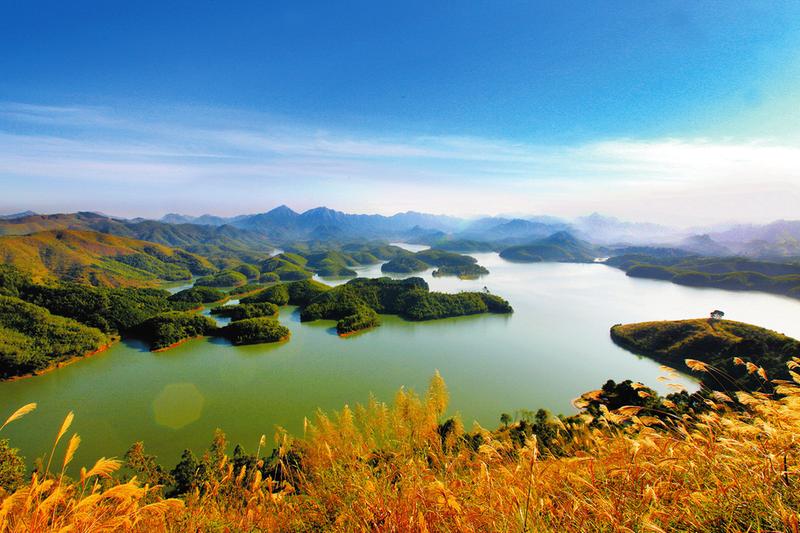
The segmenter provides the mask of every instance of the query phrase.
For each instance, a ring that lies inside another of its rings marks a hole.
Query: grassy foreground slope
[[[611,338],[619,345],[636,353],[650,357],[670,366],[683,369],[684,359],[694,359],[713,367],[713,371],[702,373],[704,384],[713,388],[754,390],[763,385],[764,380],[752,371],[753,367],[735,363],[734,358],[764,368],[771,376],[790,379],[785,366],[793,357],[800,356],[800,341],[764,328],[730,320],[692,319],[688,320],[646,322],[624,325],[616,325],[611,328]]]
[[[231,454],[224,434],[219,431],[201,458],[187,450],[174,470],[163,469],[139,442],[127,452],[125,465],[138,475],[129,482],[114,476],[122,461],[103,458],[73,480],[60,475],[81,441],[76,435],[60,447],[47,474],[44,467],[28,481],[16,471],[16,492],[0,495],[0,526],[5,531],[45,531],[78,530],[175,531],[482,531],[558,532],[569,531],[797,531],[800,520],[800,468],[798,464],[800,421],[800,375],[780,386],[781,398],[741,392],[737,395],[745,409],[728,408],[724,397],[699,402],[703,409],[659,418],[649,412],[671,413],[674,406],[645,387],[627,382],[625,389],[636,398],[645,397],[652,409],[609,403],[571,418],[551,418],[545,411],[490,432],[476,425],[469,433],[457,417],[445,419],[449,393],[437,374],[424,397],[400,389],[392,406],[374,400],[330,415],[319,412],[301,439],[277,430],[273,452],[264,457],[266,437],[252,444],[253,456],[237,445]],[[159,488],[163,484],[176,487],[176,498],[165,498]],[[582,398],[614,393],[605,387]],[[72,413],[57,436],[66,438]],[[36,407],[29,405],[12,415],[12,420]]]
[[[154,285],[160,280],[174,281],[190,279],[193,274],[207,274],[217,269],[206,259],[182,250],[148,242],[89,231],[63,230],[52,230],[26,235],[0,237],[0,262],[30,273],[35,281],[64,280],[99,286],[141,286]]]

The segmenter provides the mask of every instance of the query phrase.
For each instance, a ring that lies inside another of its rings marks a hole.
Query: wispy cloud
[[[343,209],[391,212],[410,208],[463,214],[511,211],[573,214],[592,209],[663,220],[679,216],[692,223],[728,217],[732,209],[748,218],[765,218],[747,205],[758,205],[758,198],[770,198],[771,217],[792,216],[800,194],[800,146],[757,140],[738,142],[709,139],[604,139],[576,145],[537,145],[505,139],[404,134],[370,135],[297,126],[238,116],[211,126],[197,122],[191,115],[165,120],[156,113],[124,115],[111,109],[74,106],[64,107],[2,102],[0,106],[0,182],[19,204],[7,207],[37,207],[21,204],[35,197],[32,188],[51,184],[50,203],[61,198],[67,210],[76,200],[91,201],[93,187],[105,192],[103,210],[135,210],[137,201],[156,195],[161,201],[142,205],[141,210],[169,207],[194,213],[219,207],[237,212],[262,210],[285,201],[303,207],[331,203]],[[106,204],[118,193],[117,206]]]

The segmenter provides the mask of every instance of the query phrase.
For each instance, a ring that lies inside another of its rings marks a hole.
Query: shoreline
[[[337,335],[341,338],[347,338],[379,327],[380,326],[372,326],[370,327],[361,329],[353,331],[342,333],[338,333],[337,331]]]
[[[102,346],[95,350],[57,362],[42,369],[36,371],[14,376],[11,376],[0,379],[0,382],[11,382],[43,375],[70,365],[76,362],[96,355],[105,352],[121,340],[121,337],[114,337],[109,343]]]
[[[199,336],[189,337],[176,342],[164,347],[156,349],[150,349],[150,353],[157,353],[164,352],[171,349],[181,345],[189,341],[206,337],[208,336],[201,335]]]

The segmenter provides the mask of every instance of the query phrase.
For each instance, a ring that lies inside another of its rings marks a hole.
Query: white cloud
[[[27,183],[53,183],[52,195],[63,195],[66,204],[71,197],[70,186],[90,188],[81,198],[91,200],[91,184],[121,191],[129,203],[155,195],[174,209],[194,212],[214,210],[223,194],[233,210],[252,213],[286,201],[300,208],[324,204],[352,211],[371,209],[387,212],[410,209],[460,214],[514,211],[574,215],[593,210],[665,222],[693,224],[731,218],[731,212],[741,219],[797,218],[796,204],[800,194],[800,146],[757,140],[742,142],[708,139],[607,139],[573,145],[537,145],[508,140],[450,136],[387,135],[377,136],[294,127],[273,123],[223,121],[218,128],[195,124],[188,115],[184,120],[167,122],[154,116],[133,118],[99,108],[61,107],[0,103],[0,181],[22,201],[31,197]]]

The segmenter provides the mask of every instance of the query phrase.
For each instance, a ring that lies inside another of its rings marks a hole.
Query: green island
[[[471,278],[490,273],[486,268],[478,265],[475,258],[457,253],[438,249],[429,249],[414,253],[407,252],[387,262],[381,266],[382,273],[411,273],[420,272],[432,268],[437,268],[433,275],[451,275],[466,278]]]
[[[645,254],[623,254],[606,260],[606,264],[622,269],[628,276],[663,280],[689,286],[718,288],[727,290],[748,291],[759,291],[800,298],[800,262],[780,262],[734,257],[713,258],[701,257],[662,257]]]
[[[474,264],[467,265],[453,266],[446,265],[438,268],[432,272],[432,275],[436,277],[443,276],[456,276],[462,279],[476,279],[484,275],[489,274],[489,270],[480,265]]]
[[[162,313],[149,318],[137,327],[137,332],[139,337],[149,342],[151,351],[163,351],[195,337],[210,335],[217,331],[216,322],[208,317],[190,312],[175,312]]]
[[[690,369],[698,375],[706,386],[718,390],[756,390],[761,389],[772,390],[774,385],[753,370],[761,366],[771,378],[791,379],[786,365],[800,353],[800,341],[767,329],[736,321],[709,318],[672,321],[647,322],[613,326],[610,331],[612,340],[619,345],[635,353],[649,357],[671,367],[684,369],[684,361],[691,358],[703,364]]]
[[[273,319],[265,316],[239,319],[233,321],[229,324],[220,330],[221,335],[230,340],[232,344],[237,345],[280,342],[288,340],[290,336],[290,330]]]

